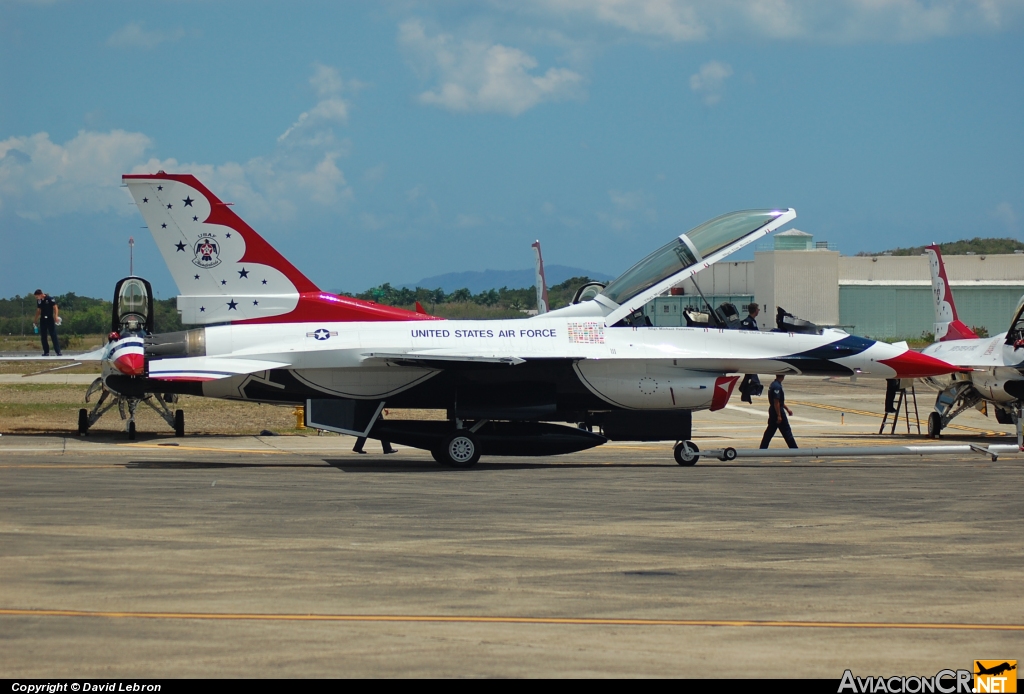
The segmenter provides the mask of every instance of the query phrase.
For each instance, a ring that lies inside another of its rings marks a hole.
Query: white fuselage
[[[846,375],[856,373],[885,379],[897,373],[881,361],[904,354],[907,348],[862,339],[854,353],[827,350],[840,341],[858,340],[841,331],[825,330],[823,335],[744,331],[689,327],[605,327],[602,320],[553,316],[526,320],[299,323],[223,325],[205,327],[206,356],[156,359],[148,364],[151,379],[204,380],[203,394],[215,397],[244,399],[242,384],[267,369],[287,369],[304,385],[331,396],[358,399],[386,398],[420,384],[440,372],[439,366],[471,362],[506,362],[509,368],[529,360],[570,360],[579,379],[595,395],[612,405],[629,409],[701,409],[711,406],[710,385],[722,374],[799,374]],[[819,358],[793,357],[813,350],[829,352]]]
[[[934,343],[925,348],[922,353],[971,370],[968,374],[957,374],[957,380],[970,379],[983,398],[997,402],[1012,402],[1017,399],[1003,388],[1006,382],[1024,380],[1020,370],[1024,357],[1024,349],[1015,349],[1013,345],[1006,345],[1006,332],[992,337],[975,339],[961,339]],[[941,389],[949,384],[949,377],[936,377],[927,380],[933,385]]]

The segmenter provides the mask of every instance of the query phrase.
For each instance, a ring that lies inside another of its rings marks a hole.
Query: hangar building
[[[714,307],[728,300],[745,315],[745,306],[754,300],[761,305],[760,323],[763,330],[774,328],[777,305],[797,316],[824,326],[836,326],[858,335],[887,339],[916,338],[933,330],[934,317],[928,256],[842,256],[831,243],[815,242],[812,235],[795,229],[775,235],[773,241],[757,246],[754,261],[721,262],[695,276],[700,290]],[[1024,253],[992,255],[952,255],[943,257],[961,321],[970,326],[986,329],[990,335],[1007,330],[1017,304],[1024,293]],[[646,309],[655,325],[686,325],[681,313],[684,306],[700,307],[703,303],[691,279],[682,284],[683,296],[658,297]]]

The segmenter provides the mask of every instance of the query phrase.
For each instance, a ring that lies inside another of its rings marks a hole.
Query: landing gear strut
[[[82,436],[87,436],[89,430],[107,411],[116,406],[122,419],[125,420],[125,431],[129,440],[134,440],[137,434],[135,417],[139,404],[145,404],[155,411],[174,431],[176,437],[183,437],[185,432],[184,413],[181,409],[172,412],[167,404],[177,402],[177,395],[173,394],[158,395],[154,394],[147,394],[141,397],[132,397],[121,395],[106,388],[101,378],[97,378],[90,386],[85,397],[86,404],[96,392],[100,392],[100,396],[90,413],[86,408],[79,409],[78,420],[78,433]]]

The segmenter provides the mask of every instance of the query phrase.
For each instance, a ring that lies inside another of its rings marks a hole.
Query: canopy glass
[[[652,253],[629,269],[606,286],[601,294],[617,304],[622,305],[631,298],[660,282],[691,267],[711,255],[739,241],[775,220],[782,213],[778,210],[747,210],[726,214],[706,222],[675,239]],[[694,248],[701,257],[695,257]]]

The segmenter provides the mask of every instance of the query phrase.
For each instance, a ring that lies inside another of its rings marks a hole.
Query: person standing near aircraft
[[[37,309],[33,323],[38,327],[43,349],[43,357],[49,356],[50,347],[48,341],[48,336],[51,337],[56,355],[61,357],[61,349],[56,330],[59,320],[59,308],[55,300],[38,288],[34,293],[37,303]]]
[[[765,431],[759,449],[766,449],[777,430],[781,432],[789,448],[794,449],[798,448],[794,438],[786,415],[792,415],[792,411],[785,404],[785,397],[782,383],[785,377],[783,374],[778,374],[773,382],[769,387],[769,412],[768,425]]]
[[[740,330],[748,330],[759,331],[759,328],[756,319],[759,314],[759,304],[751,302],[748,306],[748,316],[740,322]]]

